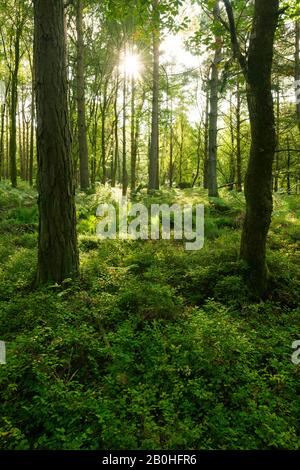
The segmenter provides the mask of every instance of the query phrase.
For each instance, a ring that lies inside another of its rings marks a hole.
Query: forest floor
[[[97,204],[109,197],[109,189],[99,190],[96,196],[79,194],[77,198],[79,242],[81,261],[81,279],[75,282],[67,279],[64,284],[33,289],[37,254],[37,217],[36,194],[26,186],[14,190],[0,182],[0,338],[7,342],[7,365],[0,365],[0,449],[295,449],[300,447],[300,399],[299,390],[300,368],[292,362],[292,343],[300,338],[300,209],[299,196],[275,196],[273,220],[268,242],[268,260],[272,277],[269,295],[263,302],[252,298],[244,283],[245,270],[238,258],[240,234],[244,210],[243,197],[237,193],[223,193],[220,199],[209,202],[202,190],[162,191],[153,197],[139,196],[143,202],[204,202],[206,207],[205,246],[201,251],[188,252],[181,241],[101,241],[94,236]]]

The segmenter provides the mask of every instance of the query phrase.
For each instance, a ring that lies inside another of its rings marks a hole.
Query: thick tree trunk
[[[39,197],[39,235],[38,266],[37,283],[44,283],[49,281],[61,283],[66,278],[77,276],[79,264],[76,231],[76,219],[74,195],[75,191],[70,146],[70,137],[67,98],[67,80],[65,63],[64,0],[34,0],[35,28],[35,71],[37,118],[38,183]]]
[[[160,42],[159,19],[159,12],[158,10],[159,0],[152,0],[153,10],[153,84],[152,109],[151,137],[149,171],[149,190],[154,190],[159,189],[159,50]]]
[[[82,191],[86,191],[89,187],[89,170],[88,155],[87,132],[85,105],[85,89],[84,66],[84,51],[83,28],[83,4],[82,0],[76,0],[76,19],[77,41],[77,95],[78,126],[79,161],[80,163],[80,185]]]
[[[217,144],[218,128],[217,130],[218,120],[219,80],[219,64],[221,60],[221,55],[222,49],[220,37],[216,36],[215,39],[216,46],[214,58],[211,68],[210,93],[210,102],[209,125],[209,176],[208,181],[209,197],[218,197],[217,170]],[[217,1],[214,10],[214,17],[217,22],[220,12],[219,5],[219,1]]]
[[[276,145],[275,124],[272,93],[271,88],[271,76],[273,57],[274,38],[278,17],[278,0],[256,0],[252,32],[248,55],[247,74],[247,94],[252,138],[250,156],[245,182],[246,214],[241,243],[241,256],[249,267],[250,282],[251,288],[259,295],[266,293],[268,274],[266,263],[266,240],[271,220],[272,208],[272,171],[274,155]]]

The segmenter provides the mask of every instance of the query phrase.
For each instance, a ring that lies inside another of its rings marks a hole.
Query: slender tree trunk
[[[5,175],[5,179],[9,179],[10,175],[10,148],[9,150],[10,144],[9,132],[10,124],[10,111],[9,113],[7,108],[6,117],[6,147],[5,157],[6,155]],[[10,110],[10,103],[8,103],[8,107]]]
[[[135,118],[135,96],[136,94],[134,77],[132,75],[131,82],[131,183],[130,187],[133,192],[136,188],[136,167],[137,151],[135,139],[135,123],[136,125]]]
[[[203,181],[203,185],[204,189],[208,189],[208,185],[209,163],[208,151],[209,147],[209,107],[210,101],[209,86],[207,86],[206,97],[205,119],[204,130],[204,151],[203,170],[203,174],[204,176]]]
[[[77,41],[77,95],[78,126],[78,139],[79,151],[80,173],[80,185],[82,191],[86,191],[89,187],[89,168],[88,155],[87,132],[85,102],[85,89],[84,66],[84,51],[83,28],[83,4],[82,0],[76,0],[76,19]]]
[[[241,94],[239,81],[237,78],[237,94],[236,117],[236,153],[237,175],[237,190],[238,192],[242,192],[242,163],[241,140]]]
[[[197,162],[196,173],[193,179],[192,186],[193,187],[195,186],[200,174],[201,153],[201,126],[199,123],[197,133]]]
[[[300,21],[298,18],[295,23],[295,81],[297,85],[299,91],[300,83]],[[299,130],[300,130],[300,100],[299,96],[297,96],[296,109],[297,122]]]
[[[280,129],[280,95],[279,80],[277,84],[276,103],[276,143],[275,164],[275,168],[274,187],[274,191],[277,192],[278,190],[279,170],[279,149]]]
[[[5,176],[6,171],[5,158],[5,132],[7,132],[7,129],[5,129],[6,121],[6,116],[8,105],[7,101],[8,101],[10,83],[9,82],[5,85],[5,89],[4,100],[1,106],[1,121],[0,142],[0,181],[3,175],[4,178]]]
[[[229,181],[229,190],[232,191],[234,190],[235,172],[235,141],[234,126],[233,113],[232,93],[230,96],[230,117],[229,115],[230,123],[230,131],[231,141],[230,156],[230,160],[229,164],[230,168]]]
[[[18,148],[20,167],[19,165],[20,171],[20,176],[22,180],[23,178],[24,171],[24,167],[23,148],[23,140],[22,123],[21,114],[22,116],[21,104],[19,104],[18,121],[18,134],[17,132],[18,140]]]
[[[290,141],[289,137],[288,136],[286,140],[287,150],[287,178],[286,176],[287,182],[287,194],[290,195],[291,193],[291,181],[290,174],[291,160]]]
[[[32,92],[31,101],[31,120],[30,135],[30,139],[29,160],[29,183],[31,187],[33,184],[33,170],[34,154],[34,150],[35,120],[35,103],[34,92],[35,88],[34,81],[34,72],[32,69],[32,87],[31,94]]]
[[[215,42],[216,46],[214,58],[211,68],[210,93],[210,102],[209,125],[209,179],[208,181],[209,197],[218,197],[217,168],[217,146],[218,128],[217,130],[218,120],[219,80],[219,64],[221,60],[221,51],[222,53],[221,39],[219,36],[215,36]],[[214,9],[214,17],[215,21],[218,21],[220,10],[219,5],[219,1],[217,0]]]
[[[18,26],[16,33],[14,48],[14,69],[12,73],[11,84],[11,105],[10,142],[9,146],[10,162],[10,176],[11,182],[13,187],[17,187],[17,164],[16,160],[17,146],[17,116],[18,90],[18,80],[20,60],[20,42],[21,30]]]
[[[169,153],[170,151],[169,171],[169,187],[172,188],[173,186],[173,182],[174,164],[173,160],[174,150],[174,137],[173,118],[173,101],[171,97],[170,116],[170,146]]]
[[[119,80],[119,76],[117,76],[116,83],[116,87],[114,103],[114,162],[112,176],[112,187],[115,187],[116,183],[116,178],[119,160],[119,127],[118,102]]]
[[[2,179],[2,175],[4,170],[4,142],[5,122],[5,117],[6,103],[4,102],[1,106],[1,122],[0,141],[0,180]]]
[[[124,73],[123,94],[123,130],[122,128],[123,134],[123,141],[122,162],[122,192],[123,196],[127,195],[128,182],[127,163],[127,152],[126,131],[126,125],[127,121],[126,110],[127,88],[127,77],[125,71]]]
[[[105,184],[107,179],[106,160],[106,102],[102,110],[101,117],[101,154],[102,172],[102,176],[101,178],[102,184]],[[105,101],[106,101],[106,96],[104,97]]]
[[[152,0],[153,12],[153,84],[152,107],[151,139],[150,150],[149,177],[149,190],[155,190],[159,189],[159,64],[160,66],[159,57],[160,36],[159,25],[159,17],[160,17],[158,9],[159,4],[159,0]]]
[[[35,33],[35,71],[37,118],[38,181],[39,199],[39,237],[37,282],[44,283],[49,281],[61,283],[66,278],[77,276],[79,267],[76,230],[75,193],[71,152],[67,97],[67,79],[65,63],[64,7],[64,0],[34,0]]]

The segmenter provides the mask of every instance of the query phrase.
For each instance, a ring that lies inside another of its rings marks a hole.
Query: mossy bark
[[[271,85],[271,77],[273,57],[274,40],[278,17],[278,0],[256,0],[253,26],[249,50],[247,68],[247,96],[251,129],[251,146],[249,162],[245,182],[246,214],[241,243],[241,256],[246,262],[249,267],[249,283],[253,291],[260,296],[267,291],[268,272],[266,262],[266,241],[272,214],[272,171],[276,142],[275,123]]]

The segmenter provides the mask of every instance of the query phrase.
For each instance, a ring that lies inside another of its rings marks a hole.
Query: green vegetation
[[[19,189],[11,189],[4,183],[0,183],[0,339],[7,341],[7,365],[0,365],[0,449],[298,449],[300,444],[299,425],[300,399],[296,392],[299,382],[300,368],[291,362],[292,342],[299,337],[300,264],[299,260],[300,218],[299,197],[275,195],[275,211],[269,236],[267,257],[272,276],[268,298],[258,303],[250,294],[243,279],[246,268],[238,259],[240,232],[244,211],[242,194],[224,192],[219,198],[208,201],[203,190],[163,190],[156,196],[160,202],[206,202],[206,241],[204,249],[197,252],[185,252],[182,242],[124,241],[100,241],[94,236],[97,201],[108,200],[107,190],[99,191],[97,196],[78,194],[77,199],[81,277],[78,281],[66,280],[62,285],[50,284],[34,290],[37,250],[37,214],[35,192],[24,185]],[[144,202],[155,202],[155,196],[139,195]]]

